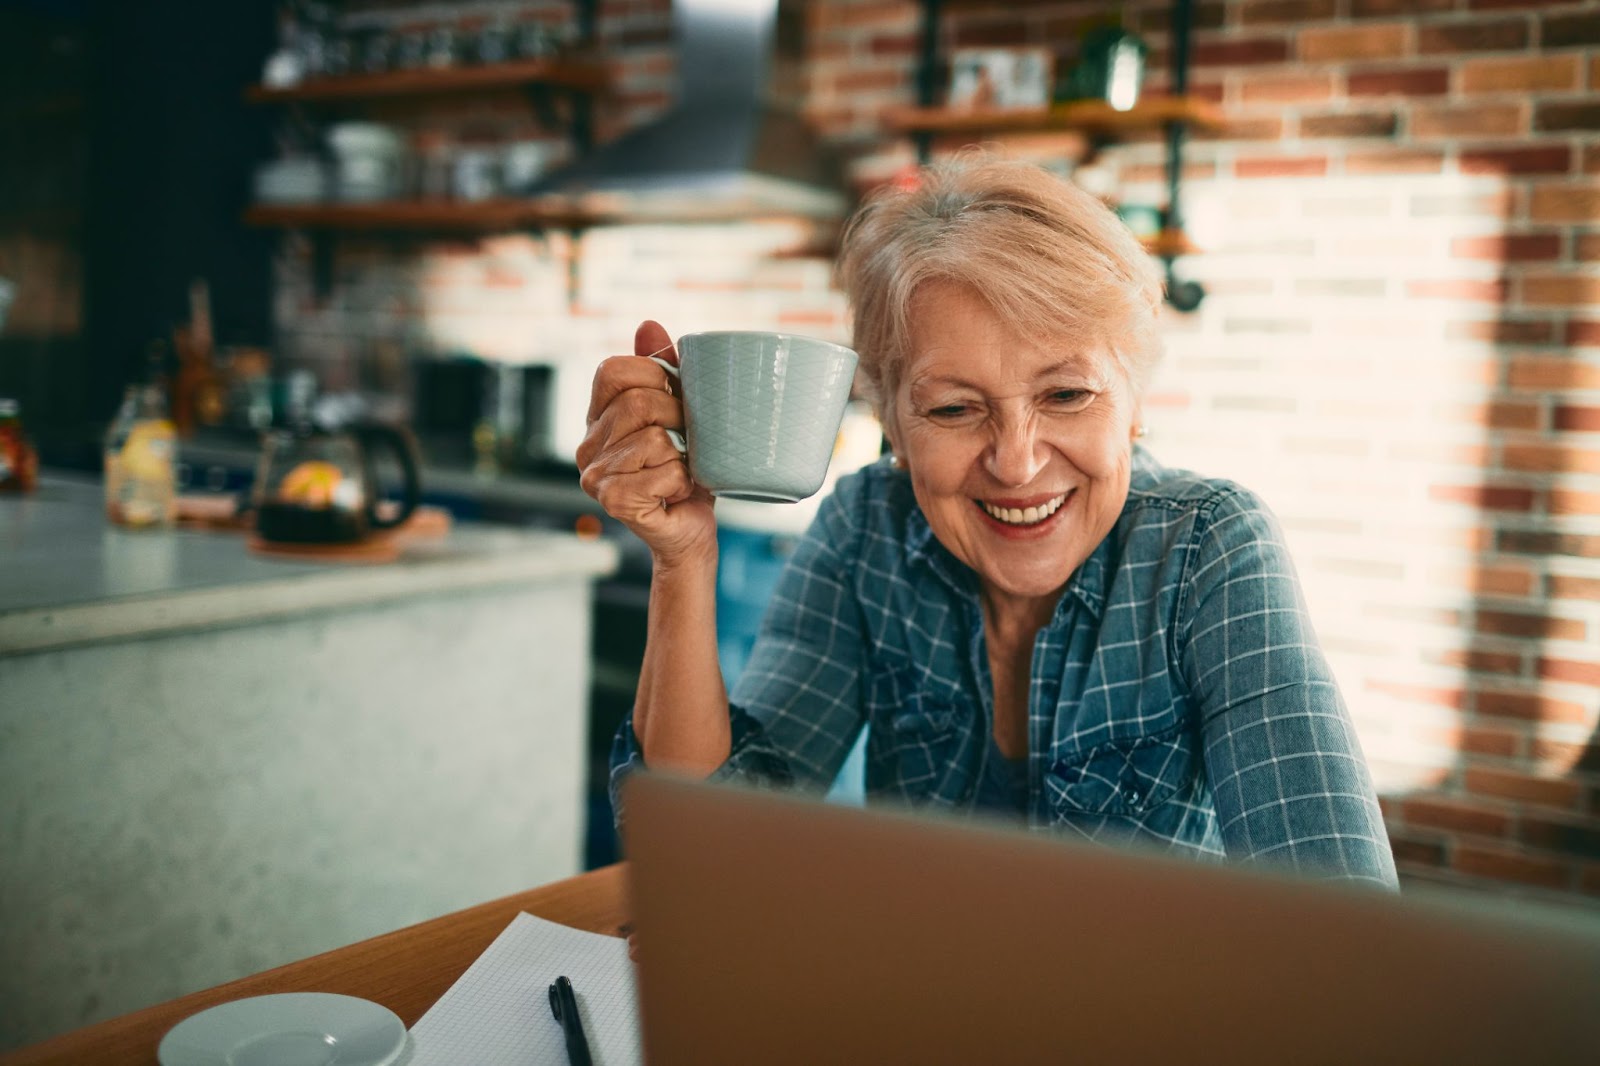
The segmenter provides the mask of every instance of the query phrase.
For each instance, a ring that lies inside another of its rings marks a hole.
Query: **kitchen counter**
[[[254,556],[239,532],[129,531],[106,525],[95,480],[53,476],[32,497],[0,497],[0,789],[8,814],[0,826],[0,959],[0,1050],[578,872],[585,822],[593,583],[616,565],[615,546],[564,534],[458,523],[443,540],[409,540],[398,562],[343,566]]]
[[[557,533],[465,524],[440,541],[412,540],[397,563],[377,565],[336,565],[256,556],[245,549],[243,534],[178,529],[171,531],[126,530],[108,524],[103,516],[101,486],[97,480],[57,476],[44,479],[34,495],[0,498],[0,656],[290,616],[322,610],[559,577],[606,575],[617,566],[616,547]]]

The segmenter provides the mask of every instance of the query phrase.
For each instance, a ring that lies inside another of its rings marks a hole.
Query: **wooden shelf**
[[[1220,111],[1209,102],[1193,97],[1148,97],[1126,111],[1118,111],[1103,101],[1086,100],[1037,108],[1000,108],[898,107],[884,112],[883,121],[888,128],[904,133],[968,133],[1061,130],[1075,130],[1112,138],[1140,131],[1160,128],[1168,122],[1177,121],[1204,128],[1218,128],[1223,121]]]
[[[308,102],[381,97],[446,95],[455,93],[543,85],[593,92],[605,90],[612,82],[611,65],[594,59],[572,58],[527,60],[493,65],[409,70],[314,78],[289,87],[278,88],[256,85],[246,88],[245,98],[252,103]]]
[[[1156,234],[1138,237],[1139,241],[1148,253],[1161,258],[1198,254],[1199,250],[1184,232],[1176,230],[1163,230]],[[833,259],[839,253],[838,234],[834,234],[819,237],[802,245],[777,251],[770,257],[777,260],[818,258]]]
[[[1197,253],[1198,249],[1183,232],[1175,230],[1164,230],[1156,234],[1139,238],[1146,250],[1153,255],[1160,257],[1175,257]]]
[[[396,201],[291,205],[263,204],[247,209],[244,220],[250,226],[303,229],[377,231],[489,232],[548,226],[579,227],[600,221],[599,216],[563,198],[526,199],[507,198],[475,202],[433,201]]]
[[[668,208],[632,204],[627,198],[603,193],[556,194],[525,198],[509,197],[476,202],[401,200],[351,203],[257,204],[246,209],[244,224],[266,228],[359,231],[390,231],[482,233],[544,227],[581,228],[609,224],[648,223],[711,223],[793,217],[768,213],[735,201],[705,201],[672,205]],[[795,251],[797,256],[817,254],[818,245]]]

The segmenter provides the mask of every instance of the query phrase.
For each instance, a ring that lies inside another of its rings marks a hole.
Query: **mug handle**
[[[657,356],[647,356],[648,359],[664,369],[673,380],[681,382],[681,373],[679,367]],[[687,455],[686,440],[681,432],[667,427],[666,432],[671,442],[681,455]]]
[[[392,528],[401,524],[413,514],[420,502],[420,483],[418,450],[414,439],[408,432],[386,425],[369,424],[355,428],[355,432],[362,447],[366,477],[373,490],[368,502],[366,516],[370,527],[376,529]],[[377,514],[378,498],[372,453],[381,448],[389,449],[400,464],[403,481],[403,496],[399,510],[393,518],[383,519]]]

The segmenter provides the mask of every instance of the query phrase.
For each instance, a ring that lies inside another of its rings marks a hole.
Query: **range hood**
[[[543,182],[539,191],[576,197],[587,208],[642,221],[744,218],[768,213],[835,219],[848,208],[839,169],[798,114],[773,98],[771,73],[778,0],[678,0],[673,4],[680,90],[677,104],[663,117],[600,147]]]

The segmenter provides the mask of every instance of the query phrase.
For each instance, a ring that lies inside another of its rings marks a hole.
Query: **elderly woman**
[[[1395,885],[1394,865],[1359,742],[1315,637],[1280,530],[1262,502],[1237,484],[1161,467],[1141,446],[1141,398],[1158,356],[1159,279],[1153,264],[1121,222],[1098,202],[1033,166],[982,160],[925,169],[916,188],[883,190],[847,226],[838,274],[854,310],[854,346],[893,455],[839,481],[784,571],[745,671],[730,699],[718,666],[714,611],[717,547],[712,498],[693,483],[665,428],[682,426],[681,408],[659,366],[631,355],[607,359],[595,378],[588,433],[578,452],[583,487],[650,547],[654,563],[646,648],[635,708],[615,741],[613,780],[644,764],[709,777],[826,787],[867,725],[867,792],[937,809],[1005,812],[1038,829],[1098,840],[1140,840],[1201,858],[1273,862],[1316,875]],[[641,356],[669,346],[664,329],[647,321],[635,340]]]

